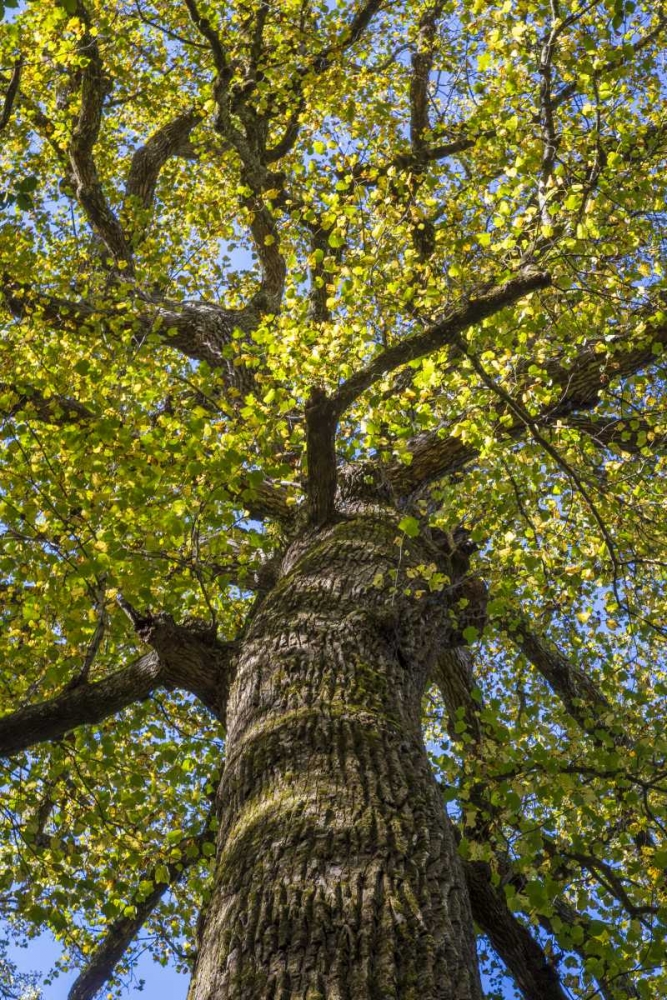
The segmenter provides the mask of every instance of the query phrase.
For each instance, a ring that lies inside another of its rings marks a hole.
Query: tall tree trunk
[[[257,613],[241,652],[227,711],[227,754],[221,791],[222,817],[215,887],[204,919],[190,1000],[476,1000],[481,996],[469,899],[451,828],[429,766],[420,729],[421,701],[437,645],[458,641],[445,598],[406,596],[407,570],[439,557],[428,541],[410,542],[397,529],[397,514],[381,505],[351,504],[335,524],[305,533],[287,552],[279,581]]]

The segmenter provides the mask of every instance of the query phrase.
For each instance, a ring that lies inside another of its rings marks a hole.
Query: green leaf
[[[418,519],[412,516],[408,515],[400,519],[398,527],[401,531],[409,537],[413,538],[418,536],[420,532],[420,523]]]
[[[169,884],[171,880],[170,877],[169,870],[166,865],[161,864],[156,867],[154,874],[154,880],[156,884]]]

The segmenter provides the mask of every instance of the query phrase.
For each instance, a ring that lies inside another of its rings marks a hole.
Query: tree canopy
[[[427,740],[447,808],[458,826],[490,997],[509,996],[508,973],[526,997],[667,997],[664,949],[667,903],[665,675],[667,528],[664,235],[667,133],[664,54],[665,3],[618,0],[234,0],[61,0],[13,5],[5,0],[1,33],[0,394],[0,550],[2,819],[0,901],[16,933],[30,936],[47,927],[64,945],[64,962],[84,969],[74,998],[90,997],[114,968],[118,990],[142,947],[185,970],[192,961],[196,915],[207,893],[217,825],[215,791],[224,756],[224,681],[234,649],[287,541],[303,523],[327,520],[343,466],[381,474],[401,514],[396,545],[424,531],[440,530],[475,572],[462,609],[488,587],[487,624],[469,619],[452,669],[423,705]],[[452,584],[433,564],[377,587],[412,586],[427,600]],[[524,954],[513,968],[507,939]]]

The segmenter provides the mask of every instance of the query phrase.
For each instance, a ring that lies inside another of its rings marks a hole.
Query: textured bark
[[[0,719],[0,756],[10,755],[23,751],[40,742],[56,740],[69,731],[83,724],[94,724],[100,722],[130,705],[146,697],[161,684],[161,668],[157,653],[151,652],[131,665],[97,682],[84,684],[50,700],[28,706]]]
[[[139,620],[135,625],[138,635],[158,653],[162,670],[161,679],[165,686],[190,691],[218,718],[224,718],[232,673],[232,660],[236,644],[219,640],[214,629],[197,620],[187,620],[182,624],[178,624],[167,614],[162,613]]]
[[[406,568],[443,557],[428,541],[401,540],[396,515],[384,507],[349,503],[337,522],[303,536],[286,553],[280,579],[256,615],[240,653],[227,714],[227,755],[220,795],[222,817],[215,888],[203,922],[190,1000],[288,1000],[478,1000],[481,996],[469,899],[455,840],[428,763],[420,731],[420,704],[436,648],[460,643],[461,622],[451,622],[446,598],[419,600],[404,596]],[[387,587],[395,573],[396,594]]]

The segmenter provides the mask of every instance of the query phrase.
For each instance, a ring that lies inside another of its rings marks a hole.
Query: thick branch
[[[23,58],[21,57],[16,60],[5,95],[2,110],[0,113],[0,131],[4,130],[10,121],[17,95],[19,90],[21,73],[23,64]]]
[[[547,643],[533,631],[523,619],[511,623],[510,636],[524,655],[545,679],[555,694],[559,697],[567,711],[586,732],[593,732],[600,727],[600,718],[610,712],[610,704],[587,673],[564,656],[556,647]],[[608,728],[603,723],[602,728]]]
[[[214,843],[215,838],[208,821],[202,830],[185,835],[184,839],[177,845],[181,852],[181,860],[159,863],[161,881],[157,881],[157,864],[146,875],[144,880],[154,882],[154,887],[146,897],[135,905],[135,913],[131,916],[122,916],[111,923],[68,993],[68,1000],[92,1000],[111,977],[116,966],[159,903],[166,891],[179,882],[187,873],[188,869],[199,862],[204,843]],[[165,868],[168,878],[164,879]]]
[[[628,376],[659,360],[654,350],[655,344],[667,347],[667,324],[653,326],[641,342],[619,350],[618,345],[631,343],[631,330],[625,331],[618,336],[613,353],[599,353],[592,347],[587,348],[566,368],[559,359],[553,359],[543,365],[545,384],[561,388],[561,393],[556,403],[546,406],[533,417],[534,424],[545,428],[560,422],[569,423],[573,414],[594,409],[611,379]],[[397,464],[386,471],[396,493],[405,496],[435,479],[456,473],[479,456],[477,450],[457,437],[451,437],[438,430],[415,437],[408,447],[412,458],[411,464]],[[517,419],[509,424],[505,423],[498,431],[498,438],[519,439],[526,431],[525,424]],[[520,384],[513,392],[519,399],[524,387]],[[497,411],[499,419],[506,411],[500,406]],[[576,417],[572,422],[576,426]]]
[[[153,647],[153,651],[128,666],[99,681],[81,683],[51,699],[19,710],[0,719],[0,755],[11,755],[27,749],[36,744],[57,739],[78,726],[97,724],[132,704],[148,697],[157,687],[177,688],[193,693],[217,718],[224,718],[228,690],[232,675],[232,662],[235,645],[217,640],[214,631],[198,623],[177,625],[168,614],[135,617],[135,628],[140,638]]]
[[[321,388],[315,387],[306,406],[307,447],[308,471],[307,492],[310,509],[310,519],[317,525],[325,523],[333,516],[336,487],[336,460],[335,447],[336,417],[330,399]]]
[[[56,740],[78,726],[96,724],[136,702],[144,699],[162,683],[160,662],[156,653],[152,652],[102,680],[83,685],[42,703],[28,706],[0,719],[0,756],[6,756],[21,752],[39,743]]]
[[[461,332],[513,304],[533,291],[548,287],[551,282],[550,274],[538,271],[526,271],[476,298],[472,298],[426,330],[412,335],[381,352],[367,366],[344,382],[332,398],[338,417],[367,389],[386,374],[404,365],[450,345]]]
[[[388,372],[451,344],[461,331],[510,305],[534,290],[549,286],[551,277],[543,272],[526,272],[476,299],[472,299],[423,332],[412,335],[384,351],[370,362],[364,369],[352,376],[329,399],[319,390],[315,390],[306,412],[307,420],[309,472],[308,492],[314,520],[320,524],[332,514],[335,489],[335,432],[337,419],[363,392]]]
[[[296,511],[296,505],[288,503],[289,497],[288,489],[268,479],[256,486],[243,483],[239,484],[239,491],[233,496],[238,497],[239,504],[245,508],[253,519],[262,520],[269,518],[289,524],[293,521]]]
[[[186,690],[192,693],[218,718],[224,719],[228,692],[232,676],[232,659],[236,648],[234,643],[220,641],[216,636],[215,629],[199,622],[178,625],[169,614],[161,613],[135,619],[135,629],[142,640],[152,646],[158,655],[162,671],[161,678],[165,686]]]
[[[233,343],[233,332],[238,327],[249,329],[246,314],[226,309],[213,303],[200,301],[179,303],[160,303],[152,307],[139,304],[138,322],[145,331],[158,333],[166,344],[192,359],[206,362],[210,367],[220,371],[226,388],[235,390],[237,400],[253,390],[254,382],[252,371],[242,364],[234,364],[234,358],[230,354]]]
[[[365,31],[373,18],[381,9],[383,5],[383,0],[367,0],[360,7],[355,14],[350,24],[344,31],[337,44],[333,47],[333,51],[345,51],[356,43]]]
[[[0,381],[0,393],[9,393],[15,398],[4,412],[0,411],[0,416],[11,418],[20,412],[46,423],[61,425],[72,423],[78,423],[92,419],[95,415],[88,407],[72,398],[57,394],[45,397],[41,391],[33,386],[25,385],[20,386]]]
[[[460,721],[465,722],[467,734],[478,744],[482,738],[482,726],[479,714],[480,704],[471,694],[475,686],[472,670],[473,657],[470,649],[463,647],[454,647],[440,651],[431,671],[431,679],[440,691],[448,716],[448,729],[451,737],[455,739],[461,738],[456,730],[456,724]]]
[[[131,330],[139,344],[147,334],[157,334],[169,346],[192,359],[206,362],[210,367],[220,371],[225,388],[232,390],[232,401],[240,399],[254,388],[254,380],[251,370],[244,365],[236,365],[232,353],[234,328],[250,329],[252,325],[245,312],[229,310],[211,302],[164,302],[154,303],[141,299],[131,302],[130,307],[120,310],[115,304],[95,306],[83,300],[70,300],[39,292],[6,277],[2,291],[10,312],[19,320],[33,313],[59,328],[73,330],[89,341],[99,326],[113,319],[117,325],[122,319]]]
[[[179,115],[155,132],[153,136],[141,147],[133,155],[126,185],[126,200],[134,199],[144,209],[149,209],[153,204],[158,177],[167,160],[173,157],[193,158],[194,153],[189,141],[191,133],[202,117],[198,112],[191,110]],[[134,237],[139,234],[135,225]]]
[[[596,446],[603,449],[611,447],[628,454],[639,455],[656,450],[662,450],[667,439],[667,434],[656,432],[650,423],[643,419],[632,417],[622,418],[601,416],[595,419],[586,414],[571,414],[567,420],[568,425],[586,434]]]
[[[220,74],[228,74],[228,59],[220,38],[208,19],[201,14],[194,0],[185,0],[185,4],[192,23],[206,40],[210,48],[213,55],[216,68]]]
[[[494,886],[491,879],[491,869],[487,862],[480,861],[464,862],[464,870],[474,919],[506,966],[527,1000],[567,1000],[557,972],[546,956],[544,951],[528,930],[512,913],[508,907],[502,886]]]
[[[81,77],[81,100],[79,113],[73,130],[69,150],[71,176],[77,199],[83,208],[91,224],[106,246],[114,260],[131,264],[131,250],[119,221],[107,202],[98,173],[93,153],[101,128],[103,103],[109,89],[109,82],[104,72],[97,39],[91,34],[89,16],[83,4],[78,0],[77,14],[84,22],[86,29],[79,44],[79,52],[87,61]]]
[[[417,47],[411,56],[412,70],[410,85],[410,139],[413,153],[417,161],[421,160],[426,147],[425,137],[430,128],[428,105],[430,76],[433,64],[435,35],[438,19],[442,12],[443,4],[442,0],[437,1],[423,13],[420,19],[417,40]]]

